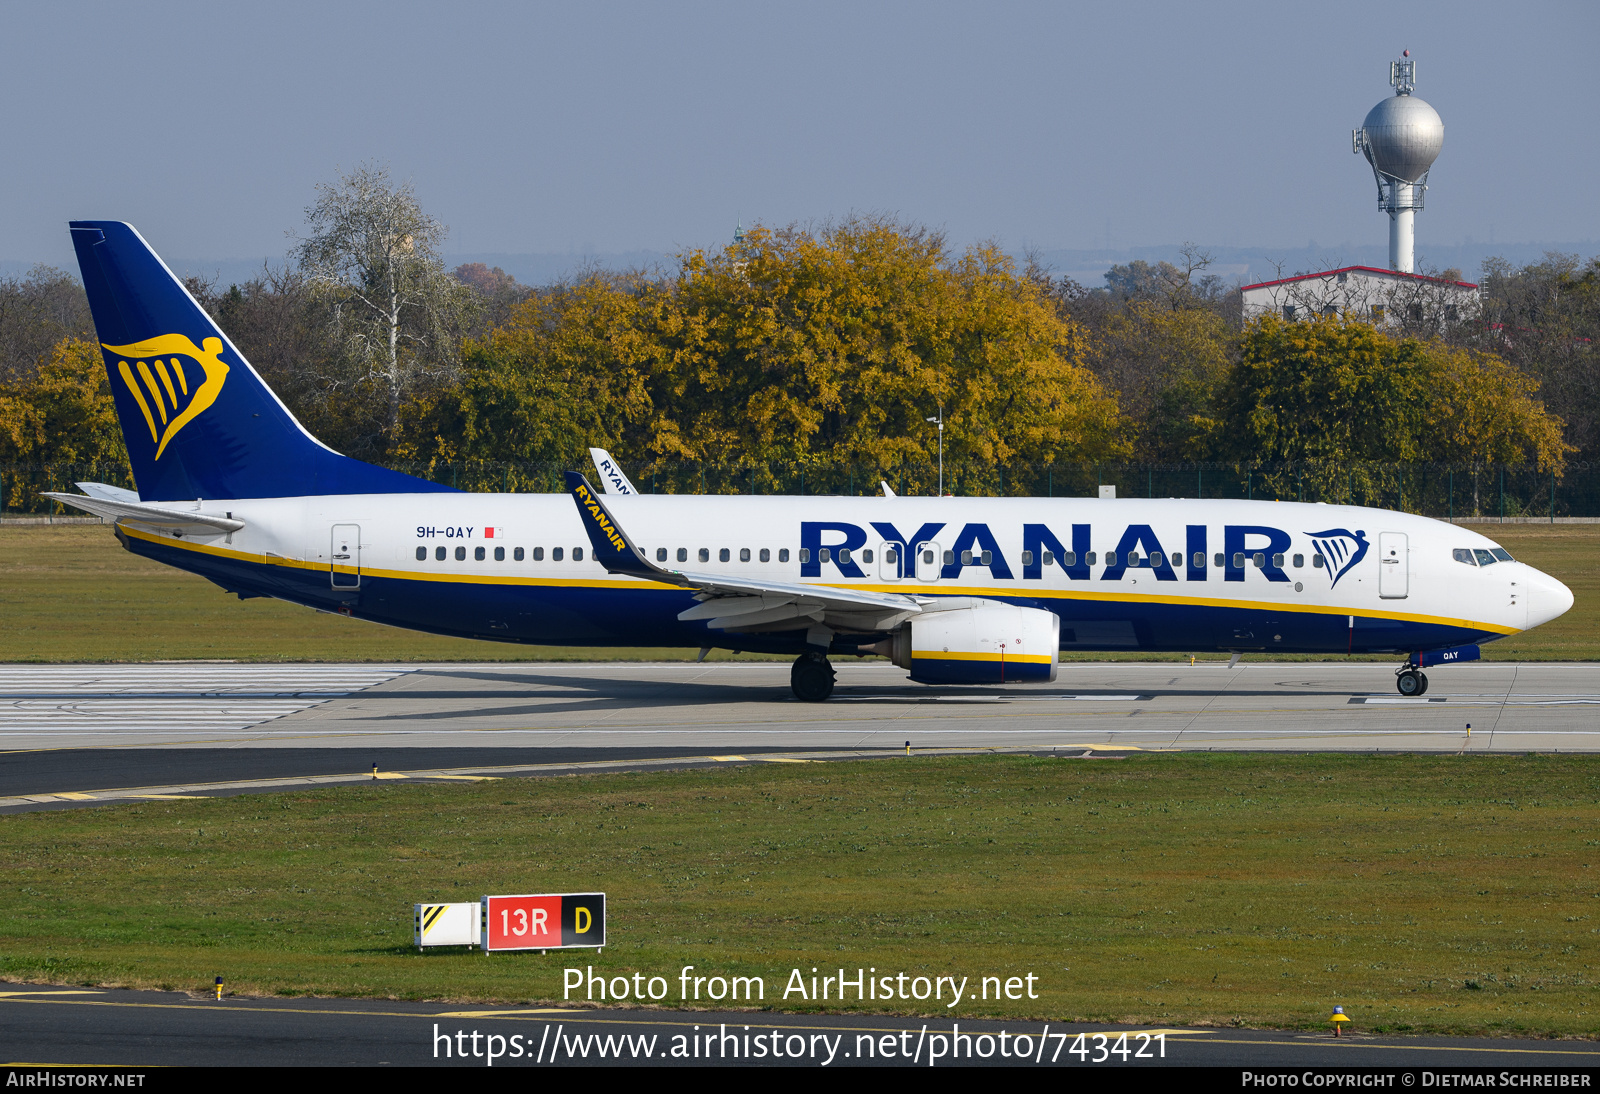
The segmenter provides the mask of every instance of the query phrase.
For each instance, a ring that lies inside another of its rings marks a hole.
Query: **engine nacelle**
[[[965,606],[927,612],[911,618],[879,652],[888,654],[896,665],[909,669],[912,680],[932,684],[985,684],[1054,681],[1057,675],[1060,619],[1051,612],[987,600],[973,600]]]

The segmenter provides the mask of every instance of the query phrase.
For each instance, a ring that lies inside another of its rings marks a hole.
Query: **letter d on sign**
[[[588,932],[592,924],[592,917],[588,909],[584,907],[579,907],[575,909],[575,933],[584,934]]]

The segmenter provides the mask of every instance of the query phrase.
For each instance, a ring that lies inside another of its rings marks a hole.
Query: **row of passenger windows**
[[[508,550],[503,546],[497,546],[493,548],[494,561],[505,561]],[[478,561],[486,561],[488,549],[482,546],[473,548],[473,558]],[[446,561],[449,548],[438,545],[434,550],[434,556],[437,561]],[[465,561],[467,557],[467,547],[458,545],[454,550],[454,558],[458,561]],[[551,561],[564,561],[564,548],[556,547],[551,549],[550,555]],[[534,547],[531,552],[532,561],[543,561],[545,557],[544,547]],[[512,560],[522,562],[525,558],[525,549],[519,546],[512,549]],[[418,561],[427,560],[428,549],[424,546],[417,546],[415,556]],[[582,561],[584,557],[584,548],[576,547],[571,550],[571,556],[574,561]]]
[[[1509,552],[1476,550],[1476,563],[1471,550],[1455,549],[1455,561],[1486,566],[1498,560],[1511,561]],[[1167,555],[1158,552],[1141,557],[1136,551],[1127,553],[1125,566],[1159,568],[1169,565]],[[856,553],[849,548],[821,548],[817,554],[820,563],[852,564]],[[993,565],[992,551],[961,551],[960,565]],[[1066,551],[1059,556],[1060,565],[1070,568],[1079,564],[1076,552]],[[1206,568],[1206,554],[1195,551],[1191,561],[1192,569]],[[884,562],[891,565],[898,561],[899,551],[893,547],[884,549]],[[1257,551],[1248,557],[1257,568],[1265,568],[1267,555]],[[859,561],[869,565],[875,562],[874,549],[859,550]],[[550,561],[562,562],[567,554],[562,547],[550,549]],[[1042,565],[1049,566],[1059,561],[1053,552],[1046,550],[1041,553]],[[492,548],[494,561],[505,561],[508,549],[500,545]],[[1238,570],[1246,566],[1246,553],[1235,552],[1232,565]],[[1104,564],[1109,567],[1117,566],[1118,553],[1110,550],[1104,554]],[[449,547],[435,546],[434,557],[438,562],[447,560]],[[1035,552],[1025,549],[1020,556],[1021,565],[1032,566]],[[486,561],[488,548],[479,545],[472,550],[476,561]],[[942,551],[942,565],[955,565],[956,551]],[[731,562],[733,553],[727,547],[718,550],[718,562]],[[1171,567],[1183,566],[1184,554],[1175,551],[1170,557]],[[1286,557],[1282,552],[1271,555],[1274,568],[1283,568]],[[466,561],[467,547],[458,545],[453,552],[456,561]],[[698,562],[711,562],[710,548],[698,548]],[[772,552],[764,547],[757,554],[758,562],[770,563]],[[677,562],[690,561],[687,547],[675,549]],[[931,565],[936,561],[933,550],[923,550],[922,564]],[[1084,554],[1085,565],[1099,565],[1097,551]],[[572,561],[584,561],[584,549],[578,546],[571,549]],[[544,561],[545,548],[531,548],[532,561]],[[752,562],[752,549],[739,549],[739,562]],[[798,552],[798,562],[809,564],[811,551],[802,547]],[[414,555],[419,562],[428,559],[428,548],[419,545]],[[1303,568],[1306,556],[1297,553],[1292,556],[1292,567]],[[668,548],[656,548],[657,562],[669,561]],[[524,547],[512,548],[513,561],[525,560]],[[788,563],[791,551],[778,549],[777,562]],[[1220,552],[1214,554],[1214,567],[1224,567],[1226,556]],[[1324,567],[1324,556],[1312,555],[1313,568]]]
[[[1469,565],[1478,566],[1488,566],[1500,561],[1515,561],[1510,553],[1502,548],[1495,548],[1491,550],[1456,548],[1452,552],[1455,561]]]

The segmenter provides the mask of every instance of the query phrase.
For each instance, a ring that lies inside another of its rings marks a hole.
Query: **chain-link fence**
[[[1272,464],[998,464],[948,460],[943,467],[943,491],[960,496],[1094,497],[1101,486],[1115,486],[1119,497],[1242,499],[1340,503],[1400,510],[1446,519],[1600,518],[1600,465],[1573,464],[1559,475],[1531,468],[1498,465],[1290,463]],[[886,466],[838,461],[817,460],[782,464],[741,461],[718,464],[678,462],[623,466],[641,492],[672,494],[765,494],[866,496],[881,493],[881,481],[903,496],[931,496],[941,489],[938,465]],[[422,465],[394,464],[395,469],[470,492],[549,492],[562,490],[562,471],[579,470],[595,478],[592,465],[476,461]],[[92,481],[133,488],[127,468],[106,464],[0,465],[0,497],[5,515],[64,513],[70,511],[39,495],[44,491],[73,491],[75,482]]]

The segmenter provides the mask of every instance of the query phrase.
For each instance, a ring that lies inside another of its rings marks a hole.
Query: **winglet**
[[[643,552],[630,541],[595,493],[584,475],[569,470],[565,475],[566,487],[574,498],[592,546],[594,559],[611,572],[680,584],[678,577],[651,564]]]
[[[604,449],[590,447],[589,452],[600,479],[602,491],[607,494],[628,495],[635,495],[639,493],[612,456]]]

